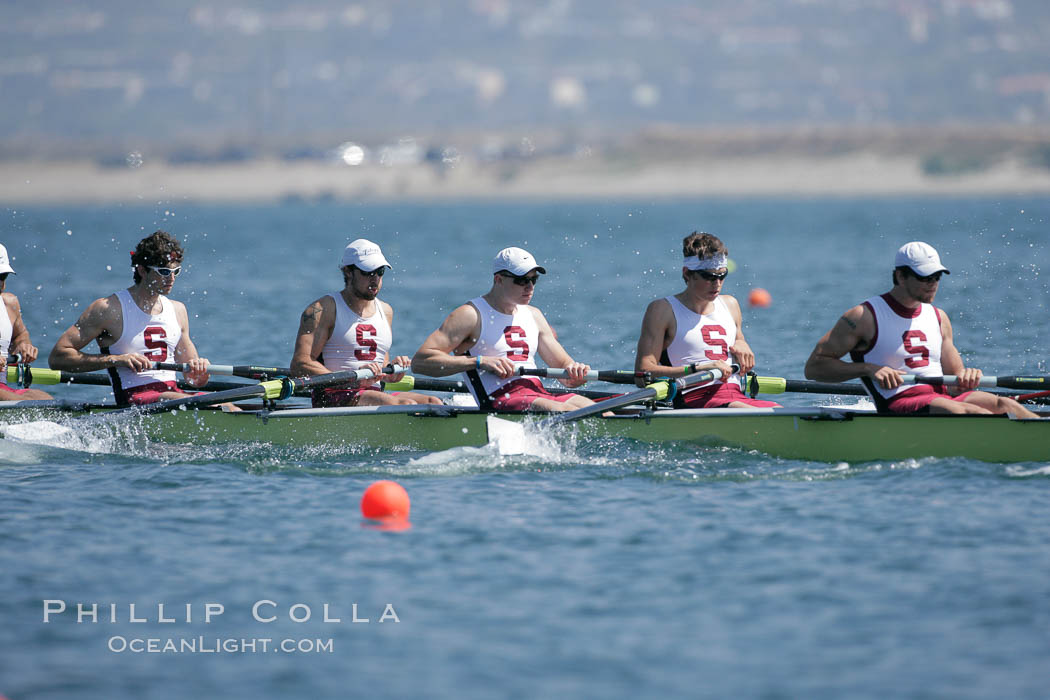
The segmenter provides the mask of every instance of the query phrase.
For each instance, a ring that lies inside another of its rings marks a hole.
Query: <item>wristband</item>
[[[475,367],[476,369],[480,370],[481,368],[481,356],[476,356]]]

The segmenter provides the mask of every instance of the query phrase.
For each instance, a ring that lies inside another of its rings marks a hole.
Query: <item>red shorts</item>
[[[314,390],[311,397],[312,406],[316,408],[327,407],[352,407],[358,404],[362,391],[382,391],[382,387],[377,384],[367,386],[358,386],[350,388],[338,387],[323,388]]]
[[[935,399],[944,397],[956,401],[963,401],[973,391],[968,391],[956,396],[951,396],[943,386],[935,386],[924,384],[911,387],[889,399],[887,408],[892,412],[900,414],[925,413],[929,412],[929,404]]]
[[[22,389],[18,389],[12,388],[5,383],[0,382],[0,390],[13,393],[19,395],[25,394],[29,390],[28,388]]]
[[[165,382],[155,381],[133,387],[122,392],[122,396],[116,396],[117,405],[142,405],[155,403],[161,400],[161,394],[165,392],[176,392],[192,396],[200,395],[205,392],[186,392],[177,387],[176,381],[169,381]]]
[[[161,400],[160,393],[169,392],[181,392],[175,381],[164,382],[156,381],[132,387],[121,392],[121,396],[116,396],[117,405],[141,405],[153,403]]]
[[[781,405],[772,401],[749,398],[742,392],[737,384],[724,382],[688,391],[681,396],[681,407],[692,408],[718,408],[727,406],[730,402],[740,402],[752,407],[777,407]]]
[[[490,396],[493,408],[504,410],[528,410],[536,399],[546,399],[561,403],[568,401],[577,394],[554,394],[548,391],[538,379],[530,377],[517,379],[505,385]]]

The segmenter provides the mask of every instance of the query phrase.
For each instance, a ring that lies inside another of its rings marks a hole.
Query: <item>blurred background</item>
[[[339,1],[224,3],[6,1],[0,8],[0,202],[131,200],[156,195],[201,200],[697,194],[713,193],[1048,192],[1050,186],[1050,5],[1040,0],[734,0],[622,2],[467,0],[437,2]]]

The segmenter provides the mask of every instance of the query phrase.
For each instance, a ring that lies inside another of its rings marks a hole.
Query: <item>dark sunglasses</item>
[[[942,277],[943,271],[939,271],[927,276],[920,276],[912,272],[913,277],[920,282],[925,283],[930,283],[939,281]]]
[[[381,266],[371,271],[365,271],[359,268],[355,268],[358,272],[364,276],[369,277],[383,277],[385,273],[386,268]]]
[[[180,267],[171,268],[167,267],[163,267],[147,266],[147,269],[154,271],[162,277],[177,276],[181,273],[182,268]]]
[[[707,281],[720,281],[725,279],[729,272],[727,271],[719,273],[714,273],[703,270],[694,270],[696,271],[691,271],[691,273]]]
[[[511,280],[516,285],[523,287],[529,284],[536,285],[540,275],[528,276],[517,276],[510,273],[505,273],[501,272],[500,275]]]

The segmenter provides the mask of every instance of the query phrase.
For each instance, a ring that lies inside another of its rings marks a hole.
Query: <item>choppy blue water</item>
[[[317,448],[298,452],[248,444],[216,448],[152,445],[134,434],[85,433],[49,446],[0,440],[0,692],[10,698],[336,697],[1045,697],[1050,681],[1050,466],[933,459],[851,464],[784,460],[730,449],[571,440],[543,457],[502,458],[483,449],[432,454]],[[909,239],[937,245],[952,274],[942,281],[938,304],[950,314],[963,357],[991,374],[1047,373],[1050,199],[738,200],[632,203],[196,206],[6,208],[1,233],[18,273],[7,281],[43,354],[91,300],[130,284],[128,253],[141,236],[162,227],[184,238],[188,259],[172,296],[189,304],[193,337],[202,354],[219,363],[286,364],[302,308],[339,286],[338,255],[347,240],[363,235],[380,243],[394,266],[381,296],[395,307],[395,353],[410,354],[453,306],[487,289],[491,257],[506,244],[528,247],[549,269],[535,296],[572,355],[597,367],[630,367],[642,312],[649,300],[680,290],[680,238],[697,228],[723,236],[738,267],[725,289],[743,299],[754,285],[772,292],[772,308],[745,310],[745,330],[764,374],[797,378],[815,341],[849,305],[889,288],[893,251]],[[380,477],[399,480],[412,497],[412,529],[391,533],[364,526],[357,507],[363,488]],[[76,604],[98,604],[98,622],[76,622]],[[101,398],[98,387],[65,387],[56,396]],[[44,624],[45,601],[64,601],[68,609]],[[162,651],[168,639],[197,645],[197,653]],[[783,402],[802,405],[813,397],[785,396]]]

